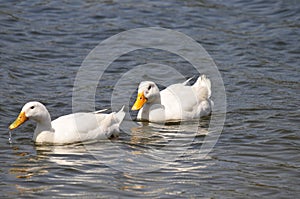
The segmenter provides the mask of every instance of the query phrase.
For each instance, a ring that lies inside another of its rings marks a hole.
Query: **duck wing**
[[[193,91],[192,87],[190,86],[186,86],[182,84],[173,84],[162,91],[160,92],[161,96],[161,104],[164,105],[165,109],[165,116],[167,120],[171,120],[176,119],[174,120],[188,119],[194,117],[190,114],[195,110],[198,103],[196,96]]]
[[[209,98],[211,94],[211,84],[209,79],[205,75],[201,75],[197,80],[193,86],[188,86],[187,84],[190,80],[190,79],[183,83],[179,84],[174,84],[168,87],[164,90],[160,92],[161,96],[161,103],[165,108],[166,119],[190,119],[199,117],[205,115],[210,114],[212,101]]]
[[[103,139],[110,137],[112,133],[113,133],[119,130],[119,126],[125,116],[125,113],[122,108],[118,113],[112,112],[114,113],[106,114],[96,112],[92,113],[76,113],[63,116],[58,118],[51,123],[53,128],[55,130],[54,143],[70,143],[75,142],[92,140]]]

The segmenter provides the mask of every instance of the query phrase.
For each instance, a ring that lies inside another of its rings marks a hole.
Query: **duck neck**
[[[48,141],[52,140],[52,139],[54,135],[54,131],[51,124],[51,118],[49,113],[47,112],[43,117],[38,120],[34,120],[37,122],[36,130],[35,128],[33,139],[34,141],[38,141],[40,139],[37,137],[43,137],[43,140]]]
[[[151,99],[151,104],[161,104],[161,97],[159,93],[157,95]]]

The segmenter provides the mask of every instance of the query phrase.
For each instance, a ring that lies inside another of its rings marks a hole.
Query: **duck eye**
[[[35,107],[36,106],[31,106],[30,109],[34,109]]]
[[[151,89],[151,85],[149,85],[148,88],[149,91]]]

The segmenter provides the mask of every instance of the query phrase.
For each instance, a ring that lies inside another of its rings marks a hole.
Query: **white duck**
[[[213,101],[209,99],[211,95],[211,82],[205,75],[201,75],[197,80],[192,86],[187,85],[190,79],[183,83],[175,84],[171,85],[165,89],[159,92],[159,89],[155,83],[151,81],[145,81],[141,82],[138,89],[138,93],[136,101],[133,106],[131,110],[139,110],[137,117],[138,120],[154,122],[160,122],[177,121],[193,119],[199,118],[210,114],[213,105]]]
[[[16,120],[9,126],[9,129],[12,130],[16,128],[29,119],[34,120],[37,124],[33,137],[33,141],[39,144],[47,143],[52,144],[66,144],[78,142],[89,141],[108,138],[114,135],[118,135],[119,130],[119,126],[123,119],[124,119],[125,113],[123,110],[124,107],[117,113],[114,112],[109,114],[99,113],[105,111],[105,110],[95,112],[83,113],[76,113],[63,116],[56,119],[51,122],[51,118],[49,112],[43,104],[39,102],[33,101],[25,104]]]

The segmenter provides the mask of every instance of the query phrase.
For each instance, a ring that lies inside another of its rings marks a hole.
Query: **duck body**
[[[51,118],[49,113],[45,106],[39,102],[30,102],[25,104],[15,122],[10,125],[9,128],[11,130],[16,128],[27,120],[30,119],[37,123],[34,133],[33,137],[33,141],[38,144],[42,144],[46,143],[51,144],[66,144],[78,142],[91,141],[108,138],[112,136],[118,135],[119,130],[119,126],[123,119],[125,115],[123,108],[117,113],[114,112],[109,114],[101,113],[101,111],[96,112],[82,113],[75,113],[59,117],[51,122]]]
[[[137,120],[147,121],[154,122],[159,122],[178,121],[196,119],[210,114],[213,105],[213,101],[209,99],[211,95],[211,84],[209,79],[205,75],[201,75],[197,80],[192,86],[187,85],[189,80],[183,83],[175,84],[171,85],[164,90],[160,91],[155,83],[150,81],[145,81],[140,83],[138,91],[138,96],[132,110],[139,110],[137,117]]]

